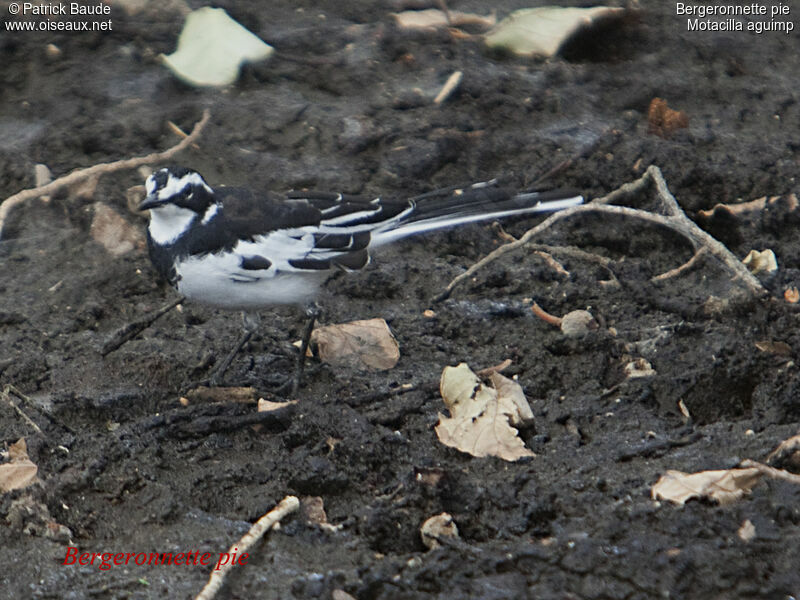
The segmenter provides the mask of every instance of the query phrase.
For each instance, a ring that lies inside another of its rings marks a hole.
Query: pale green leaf
[[[557,53],[565,41],[582,28],[590,25],[599,19],[620,16],[624,13],[625,9],[598,6],[589,8],[561,7],[543,7],[517,10],[500,22],[493,30],[486,34],[485,41],[489,48],[505,50],[517,55],[531,57],[551,57]]]
[[[178,41],[177,51],[170,55],[162,55],[163,62],[180,79],[193,86],[222,86],[232,84],[238,76],[241,64],[245,62],[253,62],[265,59],[272,54],[273,48],[235,21],[222,9],[204,7],[190,13],[187,17]]]

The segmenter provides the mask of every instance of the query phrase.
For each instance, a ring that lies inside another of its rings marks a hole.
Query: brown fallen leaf
[[[444,444],[477,457],[494,456],[510,461],[535,454],[525,446],[513,425],[532,418],[532,412],[519,384],[495,372],[490,377],[493,387],[483,384],[464,362],[456,367],[445,367],[440,384],[440,390],[451,417],[439,414],[439,422],[435,429],[438,438]]]
[[[689,127],[689,118],[686,113],[674,110],[670,108],[665,100],[656,97],[652,99],[648,111],[648,133],[656,135],[663,138],[668,138],[679,129]]]
[[[739,499],[750,491],[761,478],[762,474],[757,468],[750,467],[721,470],[710,470],[690,474],[674,470],[667,471],[651,489],[652,498],[656,500],[667,500],[680,505],[693,498],[705,498],[713,500],[723,505],[731,503]]]
[[[784,293],[784,299],[788,302],[794,304],[800,301],[800,291],[796,286],[791,288],[787,288]]]
[[[0,491],[6,492],[27,487],[35,482],[38,469],[37,465],[30,460],[28,456],[26,443],[24,438],[20,438],[16,443],[10,445],[8,452],[10,460],[6,463],[0,465]]]
[[[137,249],[143,249],[145,245],[144,237],[139,229],[130,225],[119,213],[104,203],[96,202],[94,206],[94,215],[90,229],[90,233],[93,239],[100,244],[114,257],[118,257]]]
[[[787,357],[792,355],[792,349],[790,345],[785,342],[779,341],[764,340],[762,341],[755,342],[755,347],[760,351],[766,353]]]
[[[388,370],[396,365],[400,357],[399,346],[384,319],[377,318],[321,327],[314,330],[311,337],[311,346],[316,347],[320,360],[332,365],[375,370]]]

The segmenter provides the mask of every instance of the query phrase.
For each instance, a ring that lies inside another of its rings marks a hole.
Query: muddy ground
[[[478,225],[403,242],[377,256],[366,272],[329,281],[323,297],[326,323],[382,316],[398,339],[402,356],[396,368],[378,374],[311,363],[297,405],[256,421],[254,404],[179,400],[191,382],[203,378],[240,334],[240,316],[186,304],[104,358],[99,350],[119,327],[172,301],[176,294],[157,279],[138,237],[129,253],[115,257],[95,240],[90,228],[100,203],[115,210],[141,235],[147,221],[127,209],[126,190],[143,182],[135,169],[103,176],[97,184],[26,202],[9,216],[0,247],[0,384],[12,384],[32,400],[21,406],[42,431],[38,433],[2,401],[0,431],[6,445],[24,437],[41,481],[0,498],[0,580],[4,598],[190,598],[204,586],[211,567],[63,565],[69,546],[84,552],[223,552],[285,495],[322,498],[332,532],[296,513],[252,551],[219,593],[222,598],[331,598],[338,589],[359,600],[399,598],[788,598],[799,593],[800,485],[766,478],[749,495],[725,507],[694,499],[681,508],[650,499],[650,488],[669,468],[688,472],[734,467],[743,459],[763,460],[778,443],[796,433],[799,419],[797,306],[783,299],[800,274],[799,216],[789,200],[798,176],[800,43],[797,33],[690,32],[672,3],[648,2],[626,23],[595,32],[549,62],[490,55],[479,40],[447,31],[414,33],[395,27],[389,1],[216,3],[278,50],[271,61],[246,68],[236,86],[220,90],[195,90],[177,82],[156,58],[173,50],[182,20],[179,4],[144,3],[132,14],[114,5],[112,33],[0,33],[0,198],[33,186],[34,164],[45,163],[57,177],[78,168],[166,149],[179,141],[167,121],[189,131],[207,107],[213,116],[197,144],[172,161],[197,168],[211,182],[283,189],[310,187],[399,197],[497,176],[516,186],[568,186],[596,199],[658,165],[683,209],[741,259],[752,249],[774,249],[779,270],[760,277],[767,294],[755,298],[714,259],[706,257],[677,277],[654,283],[650,280],[691,258],[691,244],[671,231],[623,218],[588,215],[547,231],[537,242],[571,247],[609,259],[604,266],[584,255],[553,254],[570,274],[562,276],[531,250],[518,251],[485,268],[442,303],[433,300],[450,280],[503,242],[494,228]],[[436,386],[443,367],[465,361],[478,370],[509,359],[536,417],[520,434],[537,456],[514,463],[465,455],[438,443],[433,429],[443,405]],[[290,368],[303,321],[299,310],[263,310],[261,328],[225,377],[228,386],[251,386],[268,399]],[[530,313],[532,298],[554,315],[589,307],[601,327],[583,338],[569,339]],[[655,96],[689,116],[689,126],[664,138],[648,132],[647,108]],[[445,511],[454,517],[461,539],[427,552],[417,532],[423,520]],[[766,196],[784,197],[767,209],[701,219],[698,210]],[[656,375],[626,382],[623,367],[636,357],[648,360]],[[460,88],[440,107],[431,100],[456,69],[464,73]],[[499,17],[536,2],[505,0],[494,5]],[[492,5],[466,0],[449,8],[487,14]],[[517,236],[537,222],[526,218],[504,226]],[[653,207],[652,194],[626,199],[630,206]],[[737,533],[748,519],[756,532],[747,542]]]

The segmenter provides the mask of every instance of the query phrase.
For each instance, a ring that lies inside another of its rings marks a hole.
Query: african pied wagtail
[[[173,166],[153,173],[146,179],[146,198],[138,208],[151,210],[147,238],[150,257],[157,271],[187,299],[221,308],[251,310],[278,304],[309,305],[325,278],[336,270],[357,271],[369,263],[369,250],[401,238],[433,230],[517,215],[559,210],[582,203],[582,196],[561,192],[530,192],[515,194],[492,181],[431,192],[410,200],[365,199],[338,193],[291,192],[283,196],[270,193],[257,195],[247,189],[228,187],[211,188],[197,171]]]

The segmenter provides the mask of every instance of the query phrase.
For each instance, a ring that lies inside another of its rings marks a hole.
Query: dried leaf
[[[689,474],[673,470],[667,471],[652,488],[651,492],[653,499],[660,499],[667,500],[680,505],[693,498],[707,498],[716,501],[720,504],[727,504],[737,500],[749,492],[760,479],[762,475],[759,469],[751,467],[720,470],[703,471]]]
[[[162,55],[163,62],[175,75],[188,84],[194,86],[222,86],[232,84],[237,79],[241,63],[264,60],[272,54],[274,49],[230,17],[225,10],[208,7],[204,7],[190,13],[187,17],[178,41],[177,51],[170,55]]]
[[[378,318],[316,328],[311,335],[311,344],[316,346],[320,359],[329,364],[354,368],[365,368],[373,370],[388,370],[396,365],[400,356],[398,343],[392,334],[385,320]]]
[[[424,10],[410,10],[392,14],[398,26],[407,29],[432,29],[475,25],[481,27],[489,28],[496,24],[496,16],[490,15],[485,17],[480,15],[451,10],[446,14],[438,9],[426,9]]]
[[[787,212],[791,212],[796,210],[800,204],[795,194],[790,194],[783,196],[773,196],[769,197],[765,196],[749,201],[731,204],[721,203],[717,203],[711,210],[702,210],[698,211],[698,216],[709,219],[719,213],[726,213],[729,215],[738,216],[757,211],[762,211],[768,206],[772,207],[776,206],[780,203],[785,203]]]
[[[257,412],[271,412],[285,407],[294,404],[298,402],[297,400],[279,402],[269,401],[261,398],[258,399]]]
[[[27,487],[35,481],[38,469],[37,465],[29,459],[25,440],[22,438],[15,443],[9,446],[9,455],[10,461],[0,465],[0,491],[4,492]]]
[[[511,461],[527,456],[536,456],[533,452],[526,448],[513,424],[532,418],[532,412],[519,384],[495,372],[491,377],[494,388],[484,385],[464,362],[456,367],[445,367],[440,384],[440,390],[451,417],[439,414],[439,422],[436,427],[437,436],[442,443],[477,457],[494,456]]]
[[[800,433],[781,442],[768,456],[766,461],[770,466],[782,468],[795,473],[800,472]]]
[[[762,352],[787,357],[792,355],[792,349],[790,345],[785,342],[765,340],[763,341],[755,342],[755,347]]]
[[[648,133],[654,134],[663,138],[669,138],[673,133],[679,129],[688,127],[689,123],[689,119],[685,112],[670,109],[666,101],[660,98],[653,98],[648,109]]]
[[[450,514],[444,512],[426,520],[422,525],[420,529],[420,533],[423,544],[430,550],[440,547],[440,539],[445,538],[459,538],[458,528]]]
[[[787,288],[784,293],[784,299],[788,302],[794,304],[800,301],[800,291],[796,286],[791,288]]]
[[[753,523],[749,519],[745,520],[737,531],[737,535],[742,541],[747,542],[751,541],[756,535],[756,529]]]
[[[532,56],[549,57],[556,55],[566,41],[582,29],[594,24],[601,19],[619,18],[625,14],[625,9],[599,6],[590,8],[560,7],[542,7],[517,10],[503,20],[484,37],[488,47],[508,51],[519,56],[534,57]]]
[[[771,249],[761,251],[751,250],[742,261],[751,273],[755,274],[763,272],[769,273],[773,273],[778,270],[777,260],[775,254]]]
[[[93,239],[104,247],[113,257],[118,257],[137,249],[143,249],[145,245],[144,237],[139,229],[131,225],[114,209],[103,203],[98,202],[94,204],[94,214],[90,229],[90,233]]]

